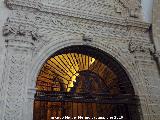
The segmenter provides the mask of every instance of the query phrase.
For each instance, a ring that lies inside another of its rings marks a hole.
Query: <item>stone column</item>
[[[26,65],[28,60],[30,56],[27,50],[23,48],[17,48],[19,49],[12,47],[8,46],[7,49],[7,53],[6,68],[5,73],[6,73],[5,77],[6,81],[6,91],[5,97],[4,116],[4,120],[22,120],[23,118],[23,109],[25,98],[25,96],[26,74],[27,71],[26,70],[27,66]]]
[[[7,22],[9,23],[6,23],[3,29],[3,34],[5,38],[6,49],[6,53],[4,73],[3,82],[4,80],[4,92],[3,97],[2,114],[2,120],[31,120],[33,119],[26,116],[27,112],[32,112],[27,110],[28,103],[29,99],[27,97],[27,91],[28,87],[27,82],[27,77],[29,74],[29,69],[32,57],[32,54],[35,48],[34,43],[37,39],[37,35],[35,35],[35,30],[33,33],[33,29],[29,28],[26,25],[18,23],[13,23]],[[32,92],[32,97],[33,99],[34,97],[34,92]],[[34,107],[32,106],[28,106],[32,108]],[[33,102],[33,100],[32,98],[32,102]]]
[[[153,9],[153,14],[152,23],[153,37],[154,42],[156,51],[156,53],[155,53],[158,60],[159,68],[160,66],[160,13],[159,15],[160,7],[160,0],[154,0]]]
[[[143,41],[139,42],[135,40],[137,39],[133,39],[130,43],[129,45],[129,49],[132,54],[134,57],[136,63],[139,67],[138,71],[140,75],[143,79],[141,82],[142,85],[140,87],[144,86],[139,97],[141,101],[142,110],[143,112],[143,116],[144,120],[157,120],[160,118],[159,115],[160,110],[159,103],[159,95],[160,91],[159,86],[159,73],[157,67],[156,61],[153,58],[152,54],[150,54],[154,52],[154,45],[150,43],[146,43]]]

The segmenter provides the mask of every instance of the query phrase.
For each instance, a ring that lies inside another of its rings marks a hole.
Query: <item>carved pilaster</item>
[[[157,90],[150,91],[152,86],[157,87],[158,84],[157,83],[158,81],[156,61],[154,59],[154,55],[155,51],[154,46],[151,42],[143,41],[139,41],[135,39],[132,39],[129,43],[129,50],[132,55],[133,55],[140,72],[139,73],[143,78],[142,84],[143,82],[143,84],[146,88],[146,90],[143,90],[143,94],[153,94],[155,95]]]
[[[2,79],[5,79],[4,84],[5,89],[4,92],[4,96],[5,96],[2,102],[4,103],[2,106],[3,109],[2,114],[2,119],[5,120],[22,120],[26,111],[25,110],[25,106],[27,102],[27,95],[26,91],[27,87],[27,76],[29,71],[27,71],[28,69],[28,65],[30,64],[33,51],[36,47],[35,43],[39,41],[41,36],[38,35],[37,28],[35,27],[18,23],[7,22],[4,26],[3,29],[3,35],[5,38],[6,50],[7,48],[6,55],[4,78]]]
[[[8,62],[5,64],[9,64],[5,67],[7,67],[7,71],[6,72],[8,73],[6,77],[7,82],[6,85],[6,94],[5,107],[4,116],[4,120],[23,120],[22,115],[23,101],[25,100],[24,95],[25,91],[25,66],[27,54],[25,52],[21,52],[16,50],[14,50],[11,48],[9,48],[8,51],[8,57],[7,55]]]
[[[153,40],[155,45],[156,53],[155,51],[155,56],[158,60],[158,63],[160,67],[160,19],[159,21],[160,17],[160,13],[159,15],[160,7],[160,1],[158,0],[154,0],[153,9],[152,25],[153,36]]]

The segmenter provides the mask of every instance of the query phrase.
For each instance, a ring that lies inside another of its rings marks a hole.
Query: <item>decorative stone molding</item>
[[[155,54],[156,57],[160,59],[160,51],[156,51]]]
[[[124,39],[129,40],[133,38],[140,42],[143,41],[147,42],[148,45],[150,40],[149,41],[148,33],[150,24],[144,23],[142,22],[129,19],[114,19],[114,21],[112,21],[113,17],[108,17],[106,21],[96,21],[92,20],[80,19],[73,17],[66,16],[36,11],[37,12],[27,12],[23,11],[13,10],[12,13],[8,19],[3,29],[3,35],[6,37],[6,41],[7,45],[21,46],[34,49],[36,48],[37,49],[41,47],[49,41],[50,41],[50,36],[47,35],[47,31],[63,31],[72,33],[83,34],[89,34],[89,35],[107,38],[118,39]]]
[[[158,51],[156,51],[155,54],[154,54],[158,61],[157,62],[160,68],[160,50]]]
[[[66,15],[70,14],[71,16],[75,16],[75,15],[88,17],[89,16],[103,16],[103,17],[107,15],[107,16],[124,17],[140,17],[140,8],[141,8],[140,4],[141,4],[140,0],[100,0],[102,1],[96,0],[89,0],[85,1],[81,0],[69,0],[71,1],[65,0],[60,0],[62,1],[56,0],[51,0],[53,1],[47,0],[6,0],[5,2],[9,9],[17,9],[16,6],[30,7],[40,11],[56,13]]]
[[[140,37],[137,39],[144,39],[143,37],[147,38],[146,37],[148,34],[147,30],[148,31],[150,24],[145,23],[138,21],[126,19],[115,19],[113,22],[111,17],[108,17],[105,22],[99,21],[100,22],[97,21],[82,19],[66,16],[47,13],[41,12],[33,12],[29,13],[27,12],[13,11],[12,15],[9,17],[8,21],[10,21],[12,23],[17,23],[17,22],[33,26],[35,26],[35,28],[37,28],[41,29],[41,28],[63,30],[69,32],[80,33],[85,34],[86,32],[91,34],[105,36],[115,37],[128,38],[131,36]]]
[[[160,13],[159,15],[160,7],[160,1],[158,0],[154,0],[153,9],[152,25],[153,41],[155,45],[155,49],[156,53],[155,51],[155,57],[159,60],[157,62],[160,68],[160,19],[159,21],[160,17]]]
[[[154,45],[148,42],[144,41],[135,40],[131,40],[129,43],[129,50],[131,53],[136,52],[144,52],[142,53],[150,52],[154,53]]]
[[[83,35],[83,36],[82,40],[86,42],[92,42],[93,40],[93,36],[89,35]]]
[[[16,44],[18,45],[19,44],[23,46],[23,48],[25,44],[25,47],[29,47],[34,46],[36,42],[39,42],[42,36],[38,34],[38,28],[25,24],[20,24],[22,23],[17,24],[17,23],[8,22],[4,25],[3,30],[3,34],[6,38],[6,43],[7,41],[8,45],[16,45]]]
[[[22,112],[24,97],[24,84],[25,68],[26,56],[25,52],[19,51],[14,51],[14,49],[10,49],[8,55],[8,73],[6,77],[6,81],[8,81],[8,85],[6,87],[6,94],[4,118],[6,120],[22,120]],[[24,54],[21,54],[22,53]]]
[[[36,94],[36,89],[34,88],[28,88],[27,94],[28,98],[29,99],[34,100],[35,92]]]
[[[139,17],[140,15],[140,0],[88,0],[82,4],[82,0],[12,0],[4,0],[8,8],[11,9],[11,14],[7,20],[4,26],[3,30],[3,34],[7,46],[7,51],[10,50],[8,59],[9,63],[7,63],[6,67],[8,76],[5,82],[8,81],[9,86],[6,87],[6,104],[1,103],[1,105],[6,107],[4,114],[6,120],[22,120],[22,111],[24,107],[23,104],[28,103],[26,109],[25,115],[29,115],[23,119],[32,120],[33,103],[35,91],[36,90],[29,87],[34,87],[36,77],[30,79],[25,78],[25,67],[27,61],[31,63],[28,65],[34,66],[34,73],[39,70],[41,64],[47,59],[48,55],[50,55],[57,50],[61,48],[66,47],[70,45],[88,45],[102,49],[115,58],[125,67],[130,74],[134,85],[135,86],[136,94],[143,93],[143,85],[137,85],[143,83],[143,76],[140,71],[132,53],[148,54],[154,51],[154,47],[150,41],[149,34],[149,30],[150,24],[142,22]],[[34,56],[32,59],[33,61],[27,59],[27,55],[33,53],[27,52],[28,48],[33,50],[40,54]],[[28,82],[32,81],[24,91],[24,83],[26,79],[28,80]],[[153,63],[146,63],[152,67]],[[143,61],[146,57],[140,56]],[[34,58],[37,58],[35,62],[33,64]],[[21,101],[25,99],[25,102]],[[59,3],[64,2],[65,4]],[[35,67],[36,63],[38,65]],[[96,11],[94,10],[96,7]],[[25,93],[25,97],[23,93]],[[123,53],[122,48],[124,51]]]

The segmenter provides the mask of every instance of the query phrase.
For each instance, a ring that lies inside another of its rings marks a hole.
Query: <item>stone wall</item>
[[[160,0],[154,0],[153,9],[152,25],[152,31],[153,41],[155,45],[155,49],[154,58],[156,61],[155,68],[153,68],[154,70],[154,75],[155,73],[154,78],[153,75],[152,76],[155,80],[157,84],[156,84],[152,86],[157,87],[159,92],[156,92],[156,88],[154,91],[155,91],[154,93],[156,94],[152,97],[154,98],[152,102],[152,105],[151,106],[153,110],[151,110],[155,112],[153,112],[153,116],[160,116],[160,91],[159,87],[160,88],[160,13],[159,15],[160,7]],[[157,71],[158,69],[159,71],[156,72],[155,70],[157,67]]]
[[[156,60],[155,59],[155,47],[151,38],[150,24],[143,22],[141,14],[140,0],[98,0],[85,2],[81,0],[69,0],[71,1],[63,0],[41,0],[6,0],[5,3],[10,13],[3,24],[3,47],[4,53],[1,55],[4,59],[0,59],[4,66],[1,74],[3,74],[0,84],[0,92],[3,96],[0,102],[1,107],[0,112],[0,120],[32,120],[33,108],[33,104],[35,89],[36,78],[41,66],[48,57],[61,48],[73,45],[89,45],[100,49],[111,55],[122,64],[127,73],[130,78],[136,93],[139,96],[144,120],[158,120],[160,113],[160,107],[158,106],[160,89],[159,88],[160,78]],[[84,37],[88,39],[87,41],[83,41]]]
[[[6,104],[4,103],[5,95],[5,86],[4,82],[5,80],[3,79],[4,75],[3,76],[4,71],[4,67],[5,67],[4,63],[5,59],[5,50],[6,52],[5,45],[5,39],[2,34],[3,27],[5,22],[6,22],[6,20],[9,15],[10,10],[5,6],[4,1],[5,0],[0,0],[0,109],[1,107],[0,112],[0,120],[2,120],[2,118],[3,114],[2,114],[4,109],[3,104]]]
[[[158,60],[160,65],[160,15],[158,11],[160,10],[160,0],[154,0],[153,15],[153,21],[152,19],[153,23],[152,21],[153,36],[153,40],[155,44],[156,52],[156,57]]]

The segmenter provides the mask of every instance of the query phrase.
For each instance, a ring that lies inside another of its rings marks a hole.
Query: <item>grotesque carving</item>
[[[20,24],[12,23],[9,22],[5,24],[3,28],[3,34],[6,38],[7,36],[6,42],[10,42],[10,41],[14,42],[13,39],[14,37],[16,44],[17,42],[21,43],[25,43],[29,44],[28,43],[32,45],[35,45],[35,42],[39,42],[41,38],[44,35],[40,35],[38,32],[38,29],[35,27],[33,27],[29,25],[24,24]]]

